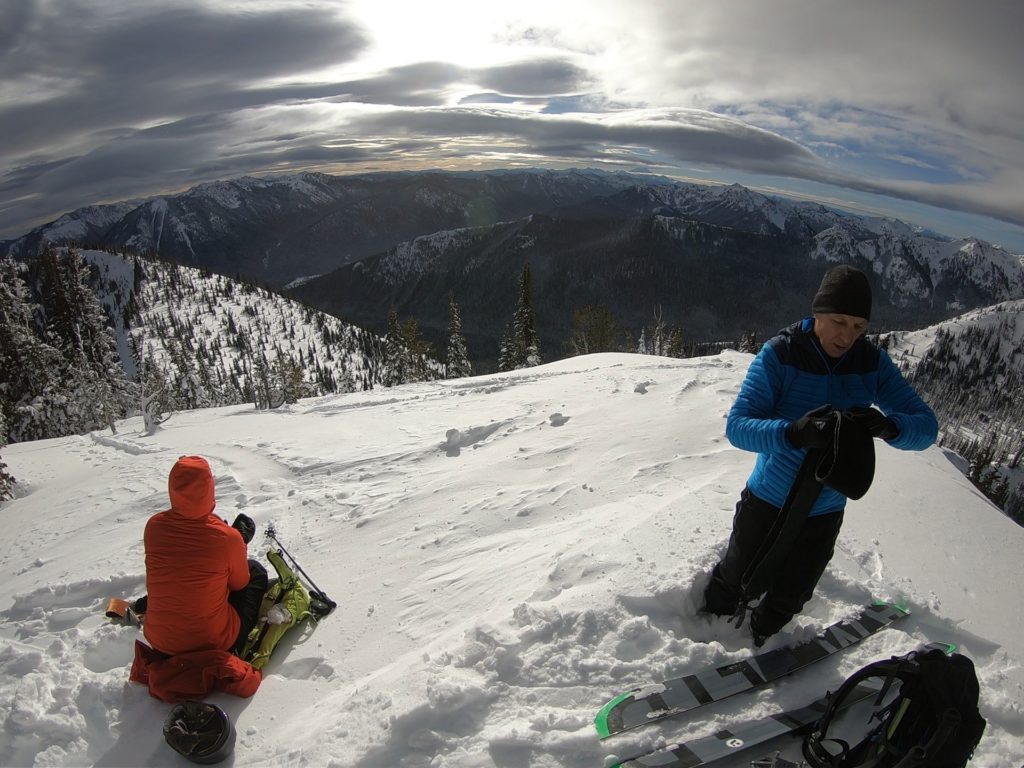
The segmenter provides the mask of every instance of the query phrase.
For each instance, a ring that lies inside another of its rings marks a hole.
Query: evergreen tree
[[[505,372],[514,370],[518,367],[517,346],[513,322],[510,321],[506,326],[505,331],[499,344],[498,363],[498,371]]]
[[[526,263],[520,276],[518,288],[518,301],[513,320],[515,347],[516,368],[533,367],[542,364],[539,340],[535,328],[535,317],[532,305],[532,281],[530,267]]]
[[[385,340],[383,382],[384,386],[390,386],[435,378],[429,366],[429,357],[431,353],[431,345],[421,338],[418,323],[415,318],[411,318],[403,324],[399,320],[396,310],[392,307],[387,318],[387,328]]]
[[[449,294],[448,321],[448,342],[445,366],[446,377],[450,379],[467,377],[472,376],[472,368],[468,356],[466,341],[463,335],[461,316],[453,294]]]
[[[15,262],[8,258],[0,259],[0,411],[4,417],[6,439],[15,442],[47,438],[69,434],[72,420],[68,412],[68,400],[64,392],[63,364],[60,352],[44,340],[40,326],[36,323],[27,287]]]
[[[82,432],[104,426],[114,429],[114,420],[125,416],[129,408],[130,388],[118,355],[106,312],[91,285],[92,280],[89,267],[78,251],[71,249],[62,255],[48,246],[40,257],[42,283],[40,287],[47,326],[52,342],[61,352],[62,373],[58,377],[65,382],[64,394],[68,402],[69,432]]]
[[[266,354],[261,351],[253,362],[251,377],[254,406],[259,410],[268,409],[275,409],[281,406],[285,400],[273,370],[267,359]]]
[[[572,328],[568,346],[573,356],[593,353],[622,351],[626,345],[626,331],[617,321],[609,308],[605,304],[587,306],[574,312]]]
[[[988,497],[991,490],[992,476],[990,472],[996,453],[996,444],[997,436],[994,430],[990,433],[985,443],[981,446],[975,442],[969,452],[969,469],[967,475],[969,480]]]
[[[173,337],[164,337],[163,346],[169,359],[170,387],[170,399],[176,410],[186,410],[198,408],[210,407],[214,404],[209,399],[209,394],[203,387],[194,366],[193,359],[181,340],[184,335],[176,331]]]
[[[1024,459],[1024,429],[1019,433],[1017,446],[1013,453],[1010,457],[1007,464],[1008,469],[1016,469],[1020,464],[1023,457]]]
[[[517,301],[513,316],[499,347],[499,370],[504,371],[539,365],[541,361],[539,341],[535,328],[535,320],[531,298],[532,289],[530,267],[526,264],[520,276],[517,288]]]
[[[1004,509],[1008,516],[1020,525],[1024,526],[1024,484],[1018,484],[1012,492],[1008,496]]]
[[[145,434],[152,435],[158,431],[161,425],[169,419],[167,400],[167,387],[166,382],[158,368],[152,367],[143,374],[143,382],[141,400],[141,410],[143,419]]]
[[[738,346],[738,351],[747,353],[756,354],[759,350],[755,331],[749,329],[742,337]]]
[[[392,306],[387,317],[382,384],[387,387],[403,384],[408,380],[407,361],[406,352],[404,344],[404,331],[399,321],[396,309]]]
[[[281,392],[284,403],[292,404],[297,403],[300,398],[307,396],[304,371],[294,360],[279,353],[273,367],[273,373]]]
[[[995,505],[1001,509],[1005,509],[1010,494],[1009,483],[1009,478],[1005,475],[1000,474],[997,470],[993,469],[997,477],[992,484],[991,499]]]
[[[143,420],[145,434],[152,435],[158,431],[161,424],[168,420],[170,407],[167,382],[163,371],[152,362],[152,355],[147,353],[145,338],[136,341],[132,339],[132,352],[136,362],[140,392],[140,408]]]
[[[687,356],[685,351],[684,340],[682,332],[679,328],[672,328],[669,334],[668,339],[667,356],[677,358],[682,358]]]
[[[0,501],[13,497],[15,478],[8,472],[6,464],[0,459]],[[0,410],[0,449],[7,445],[7,430],[5,418],[2,410]]]
[[[646,329],[641,329],[641,330],[637,345],[636,353],[645,355],[650,354],[649,347],[646,338]]]
[[[428,363],[431,352],[431,345],[421,338],[418,323],[415,318],[410,318],[402,327],[402,335],[405,359],[406,382],[425,381],[432,378]]]

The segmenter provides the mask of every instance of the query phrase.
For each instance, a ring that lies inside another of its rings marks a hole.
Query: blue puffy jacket
[[[812,409],[828,404],[839,410],[875,404],[899,427],[899,435],[889,443],[903,450],[922,450],[933,444],[937,436],[938,425],[934,413],[904,378],[887,353],[861,337],[842,358],[835,360],[825,355],[813,330],[814,318],[808,318],[785,329],[765,344],[750,366],[738,396],[729,413],[726,434],[735,447],[760,454],[747,484],[754,495],[777,507],[783,505],[806,452],[791,446],[785,434],[787,425]],[[847,497],[826,486],[809,514],[815,515],[839,511],[845,507]]]

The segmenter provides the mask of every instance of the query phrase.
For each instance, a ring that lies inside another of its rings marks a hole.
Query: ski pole
[[[334,610],[337,606],[336,602],[327,597],[326,593],[322,591],[290,554],[276,536],[276,530],[272,522],[267,527],[265,533],[266,537],[272,539],[281,551],[288,559],[296,570],[303,576],[312,588],[310,595],[324,603],[328,608],[324,615]]]

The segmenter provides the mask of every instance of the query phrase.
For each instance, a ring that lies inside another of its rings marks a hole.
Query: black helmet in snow
[[[203,764],[211,764],[221,762],[232,753],[236,737],[235,730],[227,714],[217,706],[202,701],[188,700],[175,706],[165,720],[163,730],[165,740],[176,751],[194,763]]]

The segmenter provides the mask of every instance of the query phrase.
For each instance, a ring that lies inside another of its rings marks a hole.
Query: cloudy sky
[[[731,182],[895,216],[953,235],[975,234],[1024,254],[1024,48],[1019,41],[1024,9],[1016,0],[522,0],[501,4],[477,0],[351,0],[347,2],[270,0],[0,0],[0,237],[13,237],[76,206],[176,192],[203,181],[308,169],[337,173],[423,168],[470,169],[522,166],[581,166],[651,172],[696,181]]]

